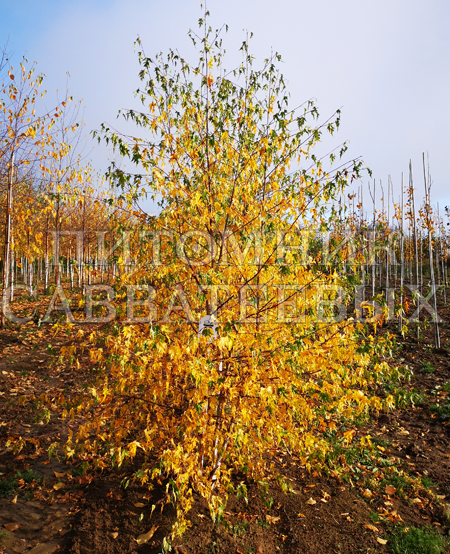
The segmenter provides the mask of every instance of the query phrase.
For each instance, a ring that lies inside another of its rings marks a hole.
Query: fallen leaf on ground
[[[65,484],[62,482],[60,482],[53,485],[53,489],[55,490],[59,490],[64,487],[65,487]]]
[[[135,540],[139,545],[143,544],[147,542],[151,539],[158,528],[158,526],[154,526],[146,533],[141,535],[136,539]]]
[[[134,506],[137,507],[145,507],[145,504],[143,503],[137,502],[139,503],[134,503]]]
[[[368,490],[370,489],[365,489],[363,493],[363,496],[366,498],[371,498],[373,495],[372,491]]]
[[[59,479],[64,477],[66,475],[65,471],[64,473],[60,473],[53,470],[54,476]]]
[[[377,537],[377,542],[383,545],[386,545],[387,544],[387,540],[383,539],[379,537]]]
[[[274,524],[278,522],[281,518],[278,516],[271,516],[267,514],[266,515],[266,519],[268,523]]]
[[[11,503],[16,504],[17,502],[17,498],[18,498],[16,494],[11,501]]]
[[[393,510],[389,516],[388,516],[390,521],[395,522],[403,522],[403,520],[399,514],[398,514],[397,510]]]
[[[379,531],[379,529],[375,526],[369,523],[365,523],[364,526],[364,528],[372,531],[378,533]]]
[[[116,539],[118,536],[118,532],[113,532],[110,534],[113,539]]]
[[[306,504],[310,505],[314,505],[318,502],[312,498],[311,498],[307,501],[306,500]]]
[[[415,498],[410,501],[414,504],[418,503],[422,503],[422,500],[419,498]]]
[[[306,516],[304,514],[300,513],[299,512],[298,517],[302,518],[306,518]]]
[[[395,488],[394,487],[390,485],[386,485],[385,490],[386,494],[390,495],[390,496],[395,494],[397,492]]]
[[[12,532],[17,530],[20,526],[20,524],[16,523],[6,523],[8,524],[4,524],[4,526],[8,531]]]

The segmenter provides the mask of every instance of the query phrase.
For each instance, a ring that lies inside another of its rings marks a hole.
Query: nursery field
[[[291,554],[380,553],[439,554],[449,551],[450,507],[450,319],[448,278],[450,208],[435,202],[429,157],[422,155],[421,165],[383,181],[375,179],[362,158],[348,159],[346,142],[324,147],[325,137],[333,141],[341,120],[340,109],[322,121],[314,100],[292,105],[276,51],[258,63],[244,40],[239,51],[243,61],[231,71],[225,70],[222,38],[228,27],[212,30],[206,8],[197,31],[189,31],[196,62],[174,50],[148,57],[139,37],[135,44],[140,69],[135,97],[141,108],[122,111],[117,126],[102,124],[90,136],[111,150],[102,170],[96,170],[84,154],[79,105],[67,91],[49,111],[44,96],[44,77],[25,59],[13,67],[5,51],[0,59],[0,221],[1,312],[0,337],[0,550],[9,553]]]

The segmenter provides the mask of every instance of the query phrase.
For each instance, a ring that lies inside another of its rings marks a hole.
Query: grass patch
[[[246,522],[241,522],[243,523],[238,523],[233,526],[233,534],[237,536],[242,536],[248,529],[249,524]]]
[[[9,477],[1,479],[0,482],[0,497],[3,498],[7,497],[15,493],[17,489],[18,485],[17,480],[14,476],[9,476]]]
[[[388,485],[393,486],[396,490],[399,497],[405,499],[405,493],[411,489],[412,484],[408,478],[404,474],[400,473],[393,473],[388,475],[381,480],[379,486],[381,491],[384,492],[386,486]]]
[[[424,362],[423,365],[422,373],[426,374],[430,374],[435,372],[435,369],[430,362]]]
[[[394,554],[443,554],[446,550],[447,544],[443,537],[437,533],[434,529],[430,527],[422,529],[414,527],[397,526],[391,533],[391,538],[389,545]]]
[[[388,448],[392,446],[390,441],[382,437],[378,437],[374,436],[376,437],[371,437],[371,441],[373,445],[382,447],[383,448]]]
[[[28,469],[22,472],[18,471],[16,473],[0,480],[0,498],[3,497],[3,498],[8,497],[16,493],[19,487],[24,484],[29,485],[33,483],[42,484],[44,478],[38,474],[38,473],[31,469]]]
[[[34,480],[37,484],[41,484],[43,481],[43,477],[41,476],[35,471],[31,469],[28,469],[23,472],[18,471],[16,474],[18,480],[23,479],[23,481],[27,484],[31,484]]]
[[[404,409],[410,406],[420,406],[425,404],[427,399],[426,394],[422,391],[415,389],[415,388],[410,390],[403,388],[396,387],[389,384],[384,387],[385,391],[393,396],[396,408]]]
[[[422,485],[428,490],[429,490],[436,486],[436,485],[430,477],[426,476],[422,476],[421,479]]]
[[[260,519],[262,520],[256,520],[256,523],[262,527],[263,528],[269,528],[269,523],[267,521]]]
[[[430,407],[430,411],[436,415],[438,419],[445,421],[450,419],[450,402],[448,401],[442,404],[432,404]]]

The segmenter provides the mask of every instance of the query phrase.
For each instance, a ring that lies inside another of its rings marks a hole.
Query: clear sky
[[[238,51],[246,29],[254,33],[251,51],[261,63],[273,47],[284,59],[283,69],[294,106],[314,97],[324,120],[338,108],[342,108],[342,125],[338,134],[326,142],[330,148],[345,140],[350,142],[349,157],[362,156],[377,180],[385,183],[391,174],[398,198],[402,170],[407,175],[409,159],[412,159],[418,200],[423,197],[422,152],[428,152],[433,183],[432,204],[450,205],[450,181],[448,173],[450,116],[450,2],[445,0],[280,0],[276,2],[265,0],[208,0],[213,27],[228,23],[230,30],[224,41],[230,60],[225,67],[232,68],[239,60]],[[15,2],[0,0],[0,45],[7,43],[16,63],[23,54],[38,62],[38,68],[48,76],[45,87],[50,91],[65,89],[66,71],[70,73],[69,86],[74,97],[83,99],[86,130],[97,129],[103,121],[124,129],[115,119],[118,109],[136,105],[132,93],[139,85],[137,77],[138,65],[133,43],[138,34],[142,38],[147,56],[172,47],[192,54],[187,34],[189,28],[196,29],[201,12],[199,0],[173,0],[169,2],[150,0],[82,0],[75,2],[64,0],[22,0]],[[106,152],[100,148],[92,152],[94,166],[101,170],[107,166]]]

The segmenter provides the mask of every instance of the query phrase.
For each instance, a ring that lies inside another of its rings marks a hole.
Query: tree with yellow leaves
[[[44,78],[43,74],[35,75],[35,64],[30,64],[24,59],[15,70],[11,65],[8,71],[8,83],[1,85],[0,108],[0,165],[2,172],[0,199],[4,208],[5,219],[2,224],[4,230],[3,239],[3,271],[2,326],[6,324],[6,314],[10,287],[12,280],[13,234],[18,245],[22,244],[22,250],[31,261],[42,249],[43,233],[36,229],[36,222],[47,210],[53,210],[60,200],[62,188],[73,191],[74,183],[79,181],[80,169],[79,159],[76,165],[71,158],[73,149],[70,141],[80,124],[72,118],[68,123],[66,119],[68,108],[73,99],[68,95],[51,110],[43,110],[39,113],[41,100],[46,93],[40,91]],[[61,215],[58,210],[54,217],[57,230],[61,224]],[[31,237],[32,229],[37,232]]]
[[[142,87],[137,91],[144,111],[129,110],[124,116],[146,131],[145,138],[125,137],[105,126],[100,135],[137,168],[133,173],[111,165],[108,177],[131,207],[147,196],[159,202],[160,215],[153,219],[144,214],[134,272],[123,273],[115,285],[118,299],[123,298],[122,287],[126,286],[127,311],[121,311],[123,326],[107,332],[101,347],[93,347],[99,337],[95,332],[88,341],[92,363],[105,367],[105,376],[84,401],[67,414],[84,413],[86,419],[66,445],[66,455],[94,456],[100,468],[108,462],[120,465],[141,450],[146,457],[135,477],[145,484],[168,476],[168,499],[176,504],[178,515],[172,537],[185,531],[194,489],[207,499],[214,521],[223,513],[228,494],[235,489],[233,474],[238,470],[257,480],[278,478],[271,455],[279,447],[299,457],[309,467],[321,467],[331,447],[324,436],[337,428],[344,417],[348,422],[371,408],[380,409],[382,402],[366,393],[370,382],[388,371],[387,364],[370,364],[370,357],[358,348],[354,322],[345,319],[344,284],[335,270],[313,271],[305,249],[298,245],[303,229],[326,225],[325,206],[361,169],[361,161],[348,162],[332,170],[335,154],[325,161],[314,156],[314,148],[325,132],[333,133],[339,125],[339,113],[323,125],[315,125],[318,114],[313,101],[291,110],[283,77],[277,69],[278,53],[265,60],[262,69],[256,70],[246,41],[242,46],[243,62],[234,72],[223,71],[221,34],[208,28],[205,15],[203,35],[190,34],[194,45],[200,44],[199,62],[193,66],[175,52],[152,59],[146,56],[139,41]]]

